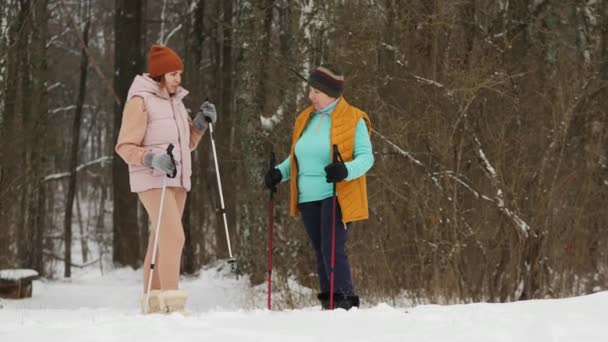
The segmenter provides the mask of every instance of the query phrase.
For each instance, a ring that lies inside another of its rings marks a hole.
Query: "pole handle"
[[[338,149],[338,148],[337,144],[333,144],[333,158],[332,162],[338,162],[336,161],[344,162],[344,161]]]
[[[274,152],[275,151],[271,151],[271,155],[269,165],[269,170],[273,170],[275,168],[276,162],[276,156]],[[274,194],[277,192],[277,188],[275,184],[274,186],[269,189],[271,198],[272,199]]]
[[[167,174],[167,177],[171,178],[175,178],[177,173],[177,168],[175,160],[172,152],[174,148],[174,145],[170,143],[166,150],[167,153],[170,157],[174,167],[173,171],[171,174]]]
[[[205,116],[204,118],[205,120],[208,124],[212,124],[212,123],[211,119]],[[209,99],[207,96],[203,102],[203,105],[204,103],[209,101]]]

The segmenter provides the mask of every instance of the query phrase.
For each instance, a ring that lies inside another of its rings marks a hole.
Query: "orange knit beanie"
[[[167,47],[159,45],[152,45],[149,53],[148,62],[148,72],[150,77],[152,78],[163,75],[167,73],[185,69],[182,61],[175,51]]]

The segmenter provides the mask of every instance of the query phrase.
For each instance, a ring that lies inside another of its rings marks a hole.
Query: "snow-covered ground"
[[[200,277],[183,279],[181,285],[191,296],[188,305],[189,315],[141,315],[139,311],[140,272],[127,269],[114,270],[101,276],[98,272],[77,272],[70,281],[35,281],[33,298],[23,300],[0,300],[0,341],[38,341],[53,342],[82,341],[163,341],[258,341],[269,342],[302,341],[422,341],[426,342],[439,341],[510,341],[534,342],[547,341],[608,341],[608,291],[588,296],[556,300],[540,300],[505,304],[423,305],[412,307],[394,307],[384,304],[352,310],[321,311],[316,305],[295,310],[269,311],[265,309],[265,285],[255,289],[248,288],[245,278],[237,280],[227,272],[216,268],[201,271]]]

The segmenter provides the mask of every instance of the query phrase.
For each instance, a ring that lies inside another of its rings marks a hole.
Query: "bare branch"
[[[108,163],[112,161],[113,157],[114,156],[105,156],[94,160],[80,165],[76,168],[76,172],[78,172],[95,165],[100,164]],[[59,173],[45,176],[43,179],[43,182],[53,181],[58,180],[69,177],[72,174],[69,172],[65,172],[63,173]]]

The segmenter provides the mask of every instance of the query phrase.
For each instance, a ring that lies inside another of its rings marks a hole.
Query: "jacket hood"
[[[137,96],[142,96],[148,94],[152,94],[163,98],[170,99],[170,95],[165,88],[161,88],[158,82],[150,78],[148,74],[141,75],[137,75],[134,79],[129,89],[127,97],[128,102],[132,97]],[[179,86],[176,92],[175,97],[179,100],[183,99],[188,93],[183,87]]]

